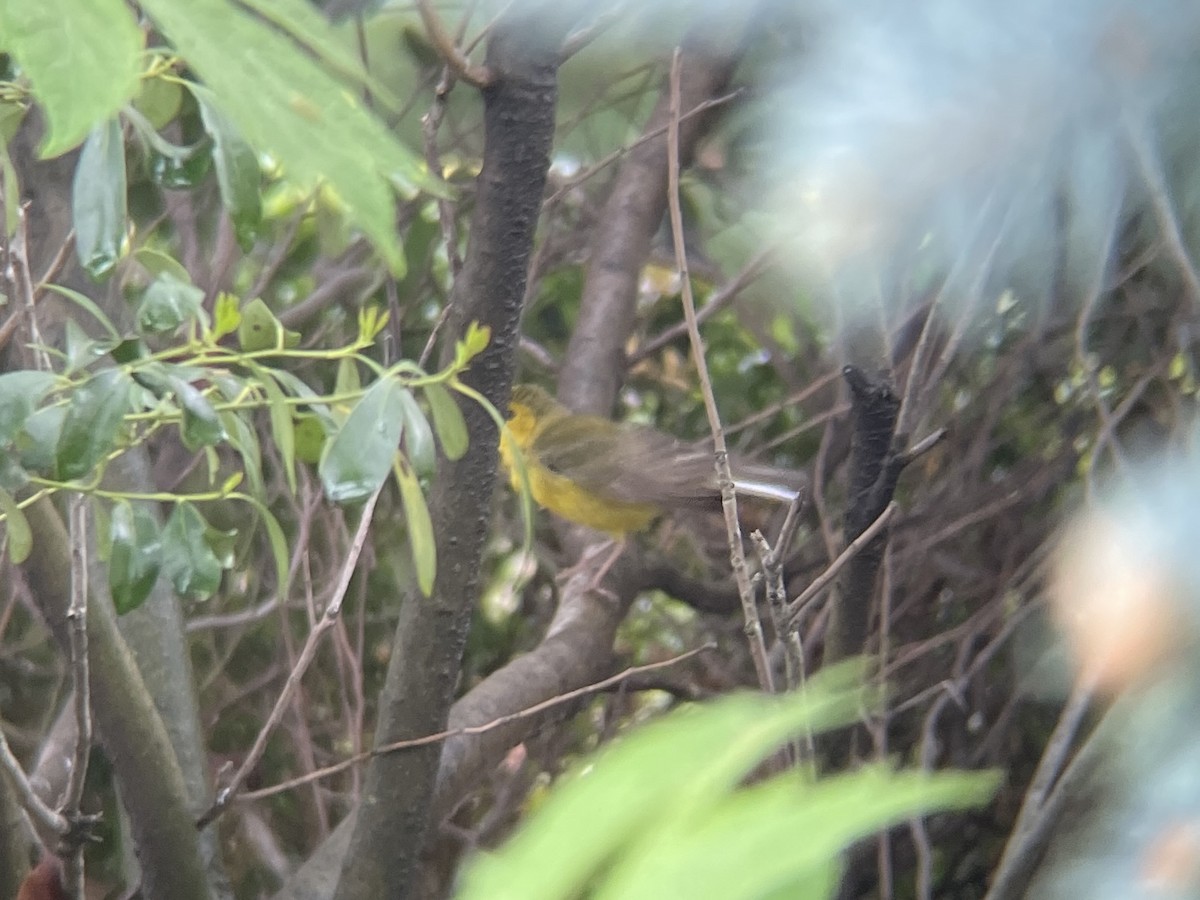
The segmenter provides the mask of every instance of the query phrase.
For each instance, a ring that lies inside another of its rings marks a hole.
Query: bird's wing
[[[711,456],[696,452],[670,437],[649,427],[618,425],[600,417],[573,416],[548,423],[535,440],[533,450],[539,462],[548,469],[567,478],[594,494],[617,502],[647,504],[668,507],[714,495]]]

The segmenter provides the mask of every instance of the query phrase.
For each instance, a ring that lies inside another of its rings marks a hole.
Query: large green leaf
[[[118,431],[129,408],[132,379],[120,369],[107,369],[94,376],[74,391],[63,423],[56,450],[56,467],[59,477],[66,480],[79,478],[91,472],[97,464],[115,445]]]
[[[327,495],[334,502],[346,502],[365,499],[377,489],[391,470],[403,429],[403,409],[400,397],[401,385],[391,377],[376,382],[354,407],[335,435],[326,442],[318,470]]]
[[[35,93],[45,110],[49,126],[41,149],[43,157],[55,156],[78,144],[96,124],[112,118],[137,90],[143,36],[124,0],[0,0],[0,48],[14,56],[30,79]]]
[[[719,798],[785,738],[806,728],[819,732],[854,720],[865,697],[856,685],[863,668],[844,664],[812,679],[806,692],[781,698],[755,694],[733,695],[709,706],[684,708],[610,745],[580,771],[563,782],[500,855],[479,858],[467,878],[462,900],[556,900],[576,895],[618,851],[636,841],[685,798],[695,795],[698,783]]]
[[[228,0],[146,0],[141,4],[215,95],[217,104],[253,146],[277,156],[289,177],[307,185],[326,180],[349,210],[350,218],[367,234],[397,276],[402,276],[406,265],[394,229],[394,188],[411,195],[418,189],[442,191],[437,180],[427,175],[419,155],[399,144],[373,114],[363,107],[356,95],[276,29]]]
[[[85,143],[77,163],[72,192],[72,209],[76,240],[76,251],[81,264],[96,279],[110,272],[122,255],[125,246],[127,211],[125,154],[120,123],[114,118],[94,129]]]

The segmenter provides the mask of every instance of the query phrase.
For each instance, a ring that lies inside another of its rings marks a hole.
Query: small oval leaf
[[[464,418],[458,404],[448,390],[441,383],[432,383],[425,386],[425,392],[433,416],[434,424],[444,455],[451,460],[457,460],[464,455],[468,447],[468,434]]]
[[[404,421],[404,435],[405,453],[418,477],[430,477],[436,469],[436,453],[433,432],[425,415],[409,390],[402,388],[399,398]]]
[[[372,494],[389,474],[403,430],[403,413],[399,399],[399,384],[392,378],[385,378],[375,383],[354,407],[333,437],[327,442],[319,466],[319,471],[327,496],[335,502],[346,502],[364,499]]]
[[[407,461],[401,456],[396,460],[395,473],[405,512],[409,543],[420,590],[428,598],[432,592],[436,575],[437,552],[432,523],[426,502],[417,478]]]

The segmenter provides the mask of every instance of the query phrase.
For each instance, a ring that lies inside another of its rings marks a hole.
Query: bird
[[[648,529],[661,515],[674,511],[711,507],[721,499],[712,450],[688,444],[651,426],[622,424],[598,416],[573,413],[536,384],[517,384],[512,393],[506,430],[501,437],[500,456],[515,491],[524,490],[517,455],[523,459],[531,496],[539,506],[567,520],[604,533],[621,543],[628,535]],[[740,493],[789,504],[803,486],[803,476],[796,472],[768,466],[731,461],[735,488]]]

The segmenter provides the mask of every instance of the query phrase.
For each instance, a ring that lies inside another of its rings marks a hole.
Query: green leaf
[[[309,49],[340,76],[358,86],[368,88],[376,100],[381,101],[394,111],[400,111],[404,105],[386,86],[364,69],[359,58],[345,46],[342,39],[322,13],[306,0],[245,0],[245,4]]]
[[[27,74],[46,113],[48,124],[40,155],[54,157],[78,144],[97,123],[113,117],[137,90],[143,36],[124,0],[0,0],[0,42]]]
[[[239,345],[242,350],[248,352],[255,352],[283,347],[294,347],[299,343],[300,333],[286,330],[261,297],[247,302],[241,310],[241,320],[237,328]]]
[[[463,415],[456,401],[441,383],[432,383],[425,386],[426,397],[429,404],[443,452],[449,460],[459,460],[465,453],[468,447],[468,433]]]
[[[397,456],[394,469],[404,508],[409,542],[419,587],[425,597],[429,597],[432,592],[436,574],[437,552],[432,523],[426,502],[416,475],[402,456]]]
[[[10,238],[15,235],[19,225],[19,211],[21,194],[18,177],[7,150],[7,144],[10,138],[0,134],[0,194],[2,198],[4,214],[4,234]]]
[[[190,277],[183,265],[166,253],[149,247],[141,247],[133,252],[134,259],[145,268],[153,276],[169,276],[178,281],[186,284],[190,283]]]
[[[251,369],[258,375],[269,402],[269,416],[273,438],[282,457],[289,490],[296,494],[295,465],[295,440],[294,427],[291,410],[286,404],[284,394],[270,372],[261,367],[256,366]]]
[[[177,593],[190,600],[203,600],[211,596],[219,587],[222,567],[207,541],[208,525],[192,503],[184,501],[177,504],[163,531],[162,558],[162,571],[171,581]]]
[[[93,277],[99,279],[110,273],[125,250],[127,222],[125,154],[120,122],[114,118],[94,129],[85,142],[77,163],[72,187],[72,212],[76,238],[76,252],[82,266]]]
[[[107,369],[94,376],[75,390],[71,397],[56,450],[56,469],[60,478],[67,480],[79,478],[91,472],[100,461],[115,446],[117,435],[130,404],[130,392],[133,382],[126,373],[118,369]]]
[[[366,392],[331,439],[327,441],[318,469],[327,495],[333,502],[346,502],[364,499],[373,493],[388,475],[402,435],[403,413],[399,398],[399,385],[394,378],[386,378],[378,381]]]
[[[362,386],[358,370],[358,363],[353,359],[344,357],[339,359],[335,378],[334,393],[338,395],[354,394],[362,390]]]
[[[230,444],[240,455],[244,472],[249,483],[249,489],[255,497],[264,497],[264,485],[262,476],[261,451],[256,432],[241,415],[232,410],[222,410],[219,415]]]
[[[244,498],[257,510],[266,529],[276,567],[277,591],[281,596],[286,596],[288,588],[288,570],[289,556],[286,540],[282,529],[276,517],[268,510],[266,506],[256,499],[251,497]]]
[[[12,496],[0,487],[0,510],[4,515],[4,523],[7,539],[7,553],[12,564],[20,565],[28,558],[32,548],[32,534],[28,521]]]
[[[878,766],[804,785],[785,775],[723,798],[701,816],[682,816],[672,811],[662,826],[631,845],[631,852],[607,872],[604,885],[592,895],[598,900],[649,900],[664,896],[752,900],[785,888],[795,888],[826,871],[850,845],[883,828],[932,811],[970,807],[986,803],[998,784],[997,772],[897,773]]]
[[[445,193],[437,178],[429,176],[419,155],[401,145],[374,114],[364,108],[355,92],[333,77],[275,27],[227,0],[193,0],[185,4],[170,0],[146,0],[141,5],[215,95],[217,104],[255,148],[278,157],[290,179],[309,187],[326,180],[347,207],[350,217],[368,236],[398,278],[403,276],[405,263],[394,229],[395,204],[392,185],[413,196],[417,189]]]
[[[109,528],[111,541],[108,564],[109,584],[115,608],[120,615],[137,608],[145,601],[157,580],[162,560],[162,529],[156,517],[143,503],[133,505],[123,499],[113,504]]]
[[[498,856],[481,856],[468,874],[459,900],[548,900],[577,895],[622,851],[636,844],[667,815],[695,816],[698,799],[713,803],[734,788],[751,769],[790,735],[808,729],[815,734],[856,720],[867,697],[859,686],[864,669],[856,659],[817,674],[803,692],[782,696],[735,694],[703,707],[684,707],[607,746],[570,777],[564,780]],[[553,868],[545,865],[547,858],[555,861]]]
[[[406,455],[418,477],[430,477],[436,469],[435,448],[432,430],[422,410],[409,390],[405,387],[400,394],[400,403],[403,419],[404,440]]]
[[[239,301],[237,297],[221,291],[216,298],[213,315],[214,322],[210,336],[211,341],[215,343],[227,335],[236,331],[241,323],[242,317],[239,308]]]
[[[18,432],[40,402],[53,388],[56,382],[56,377],[53,373],[29,370],[11,372],[0,375],[0,447],[12,442]]]
[[[143,294],[137,313],[139,331],[143,334],[153,334],[173,332],[182,325],[197,319],[204,323],[207,318],[202,305],[205,294],[201,289],[163,273],[151,283]]]
[[[295,455],[298,460],[314,465],[319,463],[327,437],[327,433],[321,417],[311,413],[304,413],[294,417],[293,427],[295,442]]]
[[[193,452],[202,446],[216,445],[226,439],[226,433],[219,416],[202,392],[184,379],[177,376],[169,376],[169,383],[183,410],[181,437],[186,448]]]
[[[54,284],[47,284],[46,288],[62,296],[90,314],[105,330],[110,338],[116,340],[120,340],[120,334],[110,320],[94,301],[77,291],[65,286]]]
[[[467,334],[460,340],[456,342],[456,350],[454,368],[460,370],[466,367],[472,359],[484,350],[490,341],[490,328],[473,321],[468,325]]]
[[[66,406],[49,406],[34,412],[26,421],[16,437],[15,446],[22,466],[31,471],[46,474],[53,474],[58,445],[66,415]]]
[[[133,101],[134,108],[143,115],[154,129],[163,129],[175,118],[180,109],[183,96],[182,86],[174,78],[154,77],[142,79],[140,88]]]
[[[255,234],[262,217],[262,208],[260,186],[261,174],[257,155],[230,120],[217,109],[212,92],[199,85],[188,83],[188,87],[198,104],[203,124],[214,143],[213,156],[221,198],[235,226],[235,234],[242,249],[248,252],[253,245]]]

